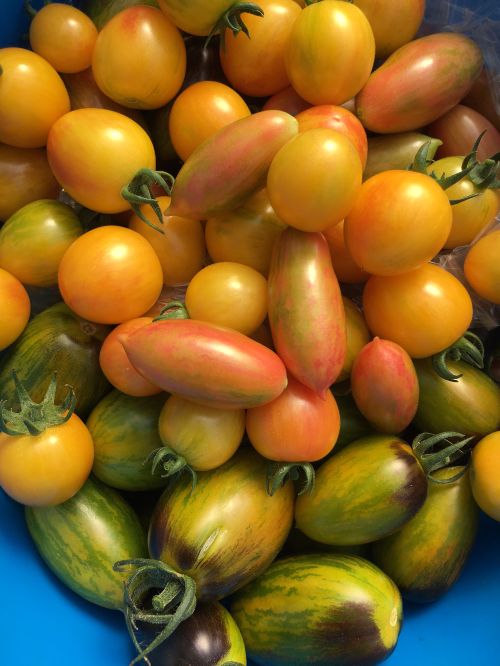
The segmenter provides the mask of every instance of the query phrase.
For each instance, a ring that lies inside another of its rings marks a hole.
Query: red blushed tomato
[[[71,111],[55,122],[50,131],[47,144],[48,161],[57,180],[73,199],[92,210],[102,213],[115,213],[129,210],[129,204],[121,195],[122,188],[128,184],[140,168],[155,169],[156,161],[153,144],[145,131],[136,123],[129,118],[119,113],[105,109],[88,108]]]
[[[176,152],[183,161],[206,139],[210,137],[223,127],[236,120],[250,115],[250,110],[241,96],[227,85],[214,81],[200,81],[188,87],[179,94],[172,105],[168,121],[170,138]]]
[[[27,49],[9,47],[0,50],[0,142],[22,148],[35,148],[45,146],[50,129],[54,122],[70,110],[69,96],[62,80],[53,67],[39,55]]]
[[[31,48],[51,64],[58,72],[67,73],[79,72],[88,68],[91,64],[93,50],[97,39],[98,33],[96,26],[86,14],[75,7],[61,3],[51,3],[42,7],[33,18],[30,25],[29,36]]]
[[[328,104],[340,105],[349,100],[358,93],[367,81],[373,67],[375,52],[375,40],[368,20],[360,9],[352,4],[337,0],[331,0],[310,5],[301,11],[293,26],[285,53],[285,63],[290,82],[300,96],[315,105]]]
[[[120,12],[107,22],[99,34],[93,53],[92,68],[97,85],[109,97],[123,106],[140,109],[158,109],[174,98],[181,86],[186,72],[186,47],[179,31],[159,9],[143,5],[135,5]]]
[[[496,521],[500,521],[500,431],[495,431],[482,438],[472,450],[470,477],[471,486],[474,498],[481,509],[488,515]]]
[[[261,110],[281,110],[286,112],[293,116],[308,108],[310,108],[311,104],[298,95],[292,86],[288,86],[270,97],[263,106]]]
[[[220,60],[225,76],[233,87],[244,95],[262,97],[274,94],[289,85],[289,81],[284,62],[284,51],[294,23],[301,11],[297,4],[290,0],[259,0],[258,5],[264,11],[264,16],[247,15],[244,19],[251,36],[250,40],[242,32],[232,36],[227,29],[224,42],[220,47]]]
[[[30,316],[31,306],[29,296],[21,282],[15,277],[5,270],[0,267],[0,351],[6,348],[17,339],[27,325]]]
[[[281,395],[265,405],[247,410],[246,421],[247,434],[254,448],[265,458],[276,461],[297,462],[313,462],[326,456],[333,448],[337,440],[340,428],[340,419],[338,407],[335,399],[329,389],[322,398],[289,375],[288,385]]]
[[[285,223],[303,231],[322,231],[342,220],[352,207],[361,185],[362,175],[362,167],[358,152],[350,140],[345,136],[334,130],[322,128],[304,131],[286,143],[277,153],[271,163],[267,179],[267,189],[270,201],[279,218]]]
[[[480,238],[469,250],[466,256],[464,264],[464,271],[467,281],[477,294],[483,298],[496,304],[500,304],[500,229]]]
[[[396,342],[413,358],[421,358],[430,356],[445,349],[459,339],[468,328],[472,319],[472,303],[468,292],[458,279],[444,269],[434,264],[428,263],[412,271],[397,276],[371,276],[366,283],[363,294],[363,309],[366,321],[371,332],[376,336]]]
[[[344,219],[339,223],[327,228],[323,232],[328,244],[334,270],[339,282],[350,284],[355,284],[364,282],[369,278],[369,273],[361,269],[354,261],[346,245],[345,241],[344,226],[345,228]]]
[[[117,389],[123,393],[131,396],[142,397],[154,395],[161,392],[159,388],[147,380],[133,368],[119,340],[119,335],[128,335],[152,322],[153,318],[144,316],[132,319],[121,324],[114,328],[105,339],[100,351],[99,360],[102,371],[110,383]]]
[[[171,286],[186,283],[203,267],[205,260],[205,244],[203,227],[200,221],[178,216],[171,216],[164,213],[170,204],[170,197],[160,196],[156,198],[163,213],[162,234],[151,227],[135,214],[130,217],[129,227],[146,238],[156,252],[162,267],[164,284]],[[157,217],[149,205],[144,205],[140,208],[144,216],[152,222],[155,226],[159,226]]]
[[[27,506],[50,506],[60,504],[75,495],[89,476],[92,467],[94,456],[93,440],[88,429],[76,414],[72,414],[66,423],[48,428],[38,435],[24,435],[10,436],[0,432],[0,485],[8,495],[18,502]]]
[[[253,333],[263,322],[267,314],[267,281],[261,274],[251,267],[233,262],[220,262],[206,266],[193,277],[187,288],[185,299],[185,304],[191,318],[234,329],[246,335]]]
[[[347,248],[356,264],[366,272],[376,275],[394,275],[413,270],[431,259],[442,249],[450,232],[452,223],[452,210],[448,197],[441,187],[429,176],[414,171],[392,170],[379,173],[364,182],[355,201],[346,218],[344,231]]]
[[[364,170],[367,161],[368,143],[367,136],[364,128],[356,116],[351,112],[343,107],[332,105],[321,105],[312,107],[299,113],[296,118],[299,123],[299,132],[301,132],[321,127],[332,129],[337,131],[349,138],[357,150]]]
[[[163,282],[163,274],[160,262],[150,244],[139,234],[129,229],[112,225],[95,228],[81,236],[66,250],[59,267],[58,281],[61,294],[68,307],[81,317],[97,323],[117,324],[141,316],[154,304],[160,293]]]

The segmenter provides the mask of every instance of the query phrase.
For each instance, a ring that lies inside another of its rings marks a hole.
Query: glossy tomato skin
[[[329,246],[331,258],[334,270],[339,282],[350,284],[356,284],[364,282],[368,279],[369,274],[357,265],[354,261],[347,247],[345,240],[345,220],[341,220],[340,222],[327,228],[322,232]]]
[[[362,313],[354,302],[345,296],[342,296],[345,314],[346,326],[346,352],[343,366],[340,374],[336,381],[340,382],[348,379],[351,373],[354,361],[363,347],[370,342],[371,336]]]
[[[430,123],[457,104],[467,93],[480,73],[483,62],[480,49],[471,39],[459,33],[447,32],[433,34],[413,40],[396,50],[379,68],[374,71],[356,97],[356,112],[364,127],[378,133],[392,133],[416,130]]]
[[[241,93],[249,96],[264,97],[275,94],[289,85],[289,79],[285,68],[284,53],[294,23],[301,11],[297,4],[291,0],[259,0],[259,7],[264,11],[264,17],[249,15],[243,17],[252,38],[250,40],[241,32],[234,36],[226,29],[224,44],[220,46],[220,61],[225,75],[232,86]],[[265,67],[261,66],[265,61]]]
[[[247,408],[271,401],[283,391],[287,383],[286,371],[283,362],[274,352],[237,331],[191,319],[154,322],[121,340],[131,362],[142,375],[165,390],[209,406],[233,409]]]
[[[212,0],[208,3],[204,0],[190,0],[189,4],[182,0],[158,0],[158,4],[163,12],[172,20],[177,27],[186,32],[193,35],[204,36],[208,35],[225,12],[234,4],[233,0]]]
[[[465,276],[469,284],[479,296],[495,304],[500,304],[500,268],[499,264],[500,250],[500,229],[483,236],[469,249],[465,258],[464,267]]]
[[[433,159],[440,142],[427,135],[420,132],[401,132],[401,133],[370,136],[368,139],[368,152],[367,161],[363,175],[364,181],[381,171],[406,169],[412,164],[417,153],[420,147],[425,143],[432,140],[428,153],[429,159]]]
[[[0,61],[2,84],[0,91],[0,141],[9,145],[22,148],[38,148],[46,145],[49,132],[54,122],[70,110],[69,96],[59,75],[50,64],[37,54],[30,50],[14,47],[0,48]],[[35,107],[37,111],[36,116],[32,113]]]
[[[317,461],[329,454],[335,445],[339,434],[340,424],[339,410],[330,389],[321,397],[289,375],[287,387],[280,396],[268,404],[247,410],[246,421],[246,430],[251,443],[260,455],[271,460],[291,462]]]
[[[265,103],[262,110],[281,110],[286,112],[293,116],[295,116],[302,111],[311,107],[311,104],[298,95],[292,86],[287,86],[287,87],[271,96]]]
[[[327,243],[320,233],[307,233],[289,227],[281,235],[275,246],[268,282],[268,302],[269,320],[275,348],[289,371],[294,377],[321,396],[337,378],[342,370],[346,352],[345,314],[338,282],[332,267]]]
[[[500,431],[498,430],[484,437],[477,443],[472,452],[471,463],[470,478],[471,486],[475,501],[484,512],[496,521],[500,521],[500,486],[499,482],[500,476]]]
[[[29,295],[23,285],[15,275],[0,267],[0,350],[3,350],[17,340],[27,325],[30,316],[31,306]]]
[[[301,11],[293,26],[285,54],[285,63],[290,82],[300,96],[314,105],[327,104],[339,105],[347,101],[359,92],[368,79],[373,65],[375,53],[375,43],[373,32],[367,19],[361,10],[352,4],[331,0],[310,5]]]
[[[121,195],[121,190],[129,183],[140,168],[155,169],[156,163],[153,145],[147,133],[136,123],[122,114],[105,109],[84,108],[72,111],[61,118],[51,127],[47,143],[48,160],[55,177],[61,185],[78,203],[100,213],[115,213],[129,210],[129,204]]]
[[[221,599],[244,585],[264,571],[279,552],[292,526],[294,497],[293,483],[289,482],[272,496],[267,495],[265,480],[267,462],[250,448],[246,447],[236,453],[227,463],[215,470],[200,473],[194,490],[190,479],[183,475],[173,488],[164,492],[157,505],[152,518],[149,533],[149,548],[151,557],[161,560],[179,572],[190,576],[195,579],[198,601],[208,601]]]
[[[363,309],[368,326],[374,335],[391,340],[403,347],[412,358],[424,358],[443,350],[459,339],[468,328],[472,319],[472,304],[469,294],[457,278],[439,266],[429,263],[407,273],[390,276],[371,276],[365,284],[363,295]]]

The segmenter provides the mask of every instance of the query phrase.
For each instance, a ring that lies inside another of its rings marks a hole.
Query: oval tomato
[[[477,443],[472,452],[470,478],[472,490],[475,499],[480,508],[492,518],[500,522],[500,431],[496,431],[484,437]]]
[[[29,319],[31,308],[30,298],[24,287],[17,277],[0,267],[0,351],[4,349],[14,342],[21,334],[25,328]]]
[[[185,32],[194,35],[203,36],[207,36],[226,12],[234,5],[234,0],[209,0],[189,0],[189,3],[184,0],[158,0],[158,4],[165,15],[171,19],[176,26]]]
[[[346,353],[342,370],[336,381],[337,383],[345,380],[349,378],[355,360],[359,353],[369,342],[371,338],[364,316],[352,300],[344,296],[342,298],[344,307],[346,323]]]
[[[263,106],[261,110],[281,110],[295,116],[300,112],[308,108],[310,108],[311,104],[298,95],[292,86],[288,86],[281,91],[277,92],[268,99]]]
[[[365,180],[382,171],[407,169],[412,164],[418,151],[424,143],[431,141],[428,153],[428,158],[433,159],[437,149],[441,142],[419,132],[403,132],[401,133],[370,136],[368,140],[368,150],[367,161],[363,175]]]
[[[464,267],[465,276],[469,284],[479,296],[495,304],[500,304],[500,229],[484,236],[469,249],[465,258]]]
[[[339,281],[348,284],[355,284],[364,282],[368,279],[369,274],[358,266],[354,261],[347,247],[345,240],[345,221],[341,220],[339,223],[327,228],[322,232],[328,243],[333,266],[336,275]]]

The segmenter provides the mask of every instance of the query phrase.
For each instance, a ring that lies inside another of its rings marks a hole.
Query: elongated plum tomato
[[[121,196],[121,189],[128,184],[139,169],[144,168],[155,169],[156,163],[154,148],[149,136],[139,125],[129,118],[119,113],[105,109],[86,108],[76,110],[66,114],[51,126],[47,144],[47,153],[50,166],[56,178],[61,185],[78,203],[100,213],[116,213],[130,209],[128,202]]]
[[[480,440],[474,448],[472,452],[471,463],[470,480],[473,494],[476,501],[480,508],[488,515],[496,521],[500,521],[500,431],[495,431]]]
[[[246,423],[247,434],[254,448],[264,457],[275,461],[302,462],[306,461],[313,462],[324,458],[333,448],[338,438],[340,427],[340,417],[338,407],[334,397],[329,389],[322,397],[289,375],[287,388],[276,399],[265,405],[247,410]]]
[[[472,319],[472,303],[468,292],[457,278],[440,266],[428,263],[412,271],[400,275],[390,276],[371,276],[366,283],[363,294],[363,309],[368,326],[374,335],[396,342],[413,358],[421,358],[430,356],[448,347],[461,337],[468,328]]]
[[[59,266],[58,282],[61,295],[68,306],[78,315],[96,323],[117,324],[141,316],[155,303],[161,291],[163,282],[163,274],[159,260],[150,244],[139,234],[129,229],[112,225],[107,225],[87,232],[78,238],[66,251]]]
[[[375,53],[375,40],[368,20],[360,9],[352,4],[337,0],[330,0],[326,2],[319,2],[308,6],[300,13],[293,26],[285,53],[285,63],[290,82],[299,95],[314,105],[329,104],[339,105],[349,100],[359,92],[367,81],[373,66]]]
[[[345,136],[337,131],[325,128],[318,128],[305,131],[286,143],[277,153],[272,161],[267,178],[267,188],[270,201],[275,211],[283,222],[302,231],[322,231],[342,220],[350,210],[359,192],[362,178],[362,167],[358,152],[350,140]],[[314,160],[309,159],[314,154]]]
[[[53,67],[39,55],[27,49],[9,47],[0,49],[0,142],[22,148],[35,148],[45,146],[50,129],[54,122],[70,110],[69,96],[62,80]]]
[[[6,348],[18,338],[28,323],[31,309],[31,305],[29,296],[21,282],[13,275],[0,267],[0,351]]]
[[[364,182],[346,218],[344,228],[346,244],[350,254],[357,265],[366,272],[376,275],[394,275],[411,271],[434,257],[442,248],[450,232],[452,221],[452,210],[447,195],[437,183],[427,175],[412,171],[392,170],[377,174]]]
[[[468,250],[464,264],[464,270],[465,276],[469,284],[479,296],[495,304],[500,304],[500,229],[484,236]]]

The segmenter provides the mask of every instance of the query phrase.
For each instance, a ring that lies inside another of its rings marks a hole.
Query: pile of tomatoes
[[[261,0],[257,3],[157,0],[89,0],[80,7],[50,2],[32,13],[28,48],[0,48],[0,412],[0,487],[24,508],[29,533],[45,562],[66,585],[91,603],[122,611],[137,654],[132,663],[243,666],[247,657],[262,665],[378,664],[396,648],[402,617],[402,599],[429,603],[443,595],[458,578],[475,538],[479,510],[500,521],[500,229],[498,225],[500,133],[480,46],[463,34],[448,31],[419,37],[425,1]]]

